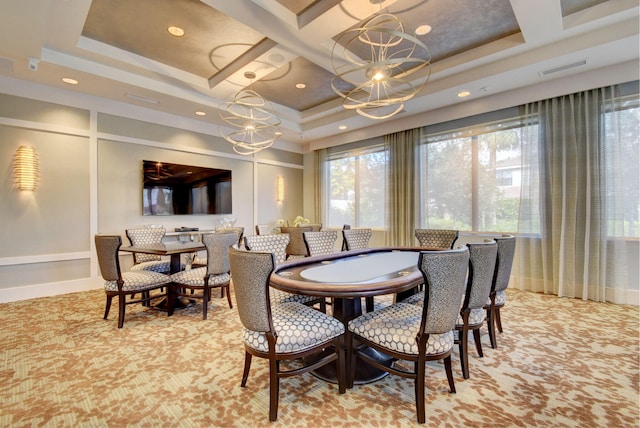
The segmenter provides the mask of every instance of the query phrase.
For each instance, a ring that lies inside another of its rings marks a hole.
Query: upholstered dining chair
[[[216,233],[225,233],[232,232],[236,233],[238,237],[237,242],[238,245],[241,245],[243,240],[244,232],[244,227],[223,226],[219,226],[214,229],[215,234]]]
[[[272,231],[272,227],[270,225],[266,224],[257,224],[255,227],[255,231],[256,235],[267,235],[273,233]]]
[[[468,335],[469,331],[473,332],[475,346],[479,357],[483,357],[480,335],[480,329],[484,323],[486,304],[490,294],[496,262],[498,247],[495,241],[491,239],[485,239],[484,242],[472,242],[456,244],[456,248],[469,247],[469,267],[466,290],[462,300],[460,310],[455,327],[457,337],[455,341],[459,346],[459,354],[463,376],[465,379],[469,378],[469,368]],[[404,302],[421,306],[424,301],[424,290],[402,301]]]
[[[420,247],[431,248],[442,248],[449,249],[453,248],[454,243],[458,237],[459,231],[455,230],[437,229],[415,229],[415,237],[417,238]]]
[[[303,233],[312,231],[312,227],[307,225],[306,226],[288,227],[284,226],[280,227],[280,232],[289,234],[290,239],[286,249],[286,259],[294,259],[303,258],[308,256],[308,250],[303,238]]]
[[[342,246],[341,247],[341,251],[345,251],[347,250],[346,243],[343,236]],[[342,230],[347,230],[351,229],[351,226],[348,224],[344,224]]]
[[[275,255],[270,252],[243,251],[235,248],[229,248],[229,256],[238,312],[243,328],[243,339],[245,351],[245,360],[241,386],[246,387],[253,356],[269,359],[269,421],[277,420],[280,379],[305,373],[331,363],[336,362],[339,394],[345,393],[345,368],[344,347],[340,340],[344,332],[344,324],[335,318],[296,302],[289,302],[276,305],[271,304],[270,294],[273,288],[269,286],[269,278],[275,267]],[[299,360],[304,365],[282,371],[281,361]],[[332,346],[334,351],[320,357],[322,351],[328,350]],[[311,356],[319,356],[312,360]]]
[[[462,304],[455,327],[458,338],[456,340],[459,346],[459,356],[464,379],[469,378],[469,366],[468,333],[472,331],[478,356],[482,358],[483,354],[480,336],[480,329],[484,323],[485,317],[485,305],[490,294],[495,267],[498,248],[494,240],[487,239],[484,243],[467,243],[470,258],[467,285]]]
[[[126,229],[125,233],[132,246],[137,246],[155,244],[160,244],[167,231],[164,227],[145,227],[141,228]],[[162,260],[161,256],[151,254],[133,253],[134,264],[130,270],[137,271],[148,270],[168,274],[170,271],[170,260]]]
[[[369,244],[372,234],[372,230],[369,228],[360,228],[356,229],[350,229],[342,230],[343,239],[345,243],[345,250],[350,251],[348,250],[363,249],[368,248]]]
[[[228,255],[228,247],[237,244],[238,235],[233,231],[229,233],[211,233],[203,234],[201,238],[206,248],[207,258],[207,266],[188,270],[182,270],[171,275],[172,282],[169,286],[168,303],[167,308],[169,317],[173,314],[174,306],[176,297],[201,298],[203,306],[203,319],[207,319],[208,305],[211,298],[211,289],[220,288],[222,297],[226,294],[229,308],[233,307],[231,299],[230,286],[230,279]],[[199,290],[200,294],[194,294],[193,290]],[[185,293],[190,290],[190,294]]]
[[[146,306],[154,299],[165,297],[166,294],[151,295],[150,291],[163,288],[170,282],[170,276],[158,272],[142,270],[138,271],[121,271],[118,255],[119,250],[122,244],[122,238],[118,235],[103,235],[99,234],[94,236],[97,256],[101,274],[104,280],[104,288],[106,296],[104,319],[108,318],[113,297],[118,296],[118,328],[122,328],[124,323],[126,305],[141,303]],[[133,298],[139,293],[143,296],[139,299]],[[131,297],[128,301],[127,296]]]
[[[498,250],[496,264],[490,295],[485,306],[487,317],[487,324],[489,332],[490,342],[493,349],[497,349],[496,327],[501,334],[503,331],[500,314],[500,309],[506,304],[506,290],[508,286],[510,278],[515,251],[516,241],[514,236],[505,234],[501,236],[497,236],[493,238],[497,242]]]
[[[303,224],[299,224],[298,227],[311,227],[313,232],[318,232],[322,230],[322,223],[301,223]]]
[[[342,232],[343,240],[343,245],[342,250],[345,251],[368,248],[370,239],[372,235],[372,231],[370,228],[346,229],[343,228]],[[365,304],[367,312],[370,312],[374,310],[374,297],[365,297]]]
[[[303,237],[310,256],[330,254],[335,252],[335,243],[337,239],[337,231],[333,230],[324,230],[326,231],[312,232],[304,232]]]
[[[460,308],[460,304],[465,288],[469,257],[469,250],[465,248],[440,251],[421,251],[418,261],[418,266],[423,275],[425,287],[425,300],[422,306],[405,303],[397,303],[373,312],[368,312],[348,322],[347,338],[352,358],[347,386],[352,387],[358,358],[384,371],[403,377],[413,379],[415,394],[417,419],[419,423],[425,423],[425,362],[432,360],[443,360],[451,393],[456,393],[451,364],[451,355],[454,344],[454,335],[453,331]],[[371,357],[371,348],[390,356],[396,361],[389,367]]]
[[[286,259],[286,251],[290,238],[289,233],[277,233],[279,234],[244,236],[245,248],[250,251],[267,252],[273,253],[277,264],[285,263]],[[311,306],[318,303],[320,306],[320,310],[326,312],[326,303],[323,297],[307,296],[291,293],[275,289],[271,289],[270,294],[273,304],[291,302],[291,301]]]

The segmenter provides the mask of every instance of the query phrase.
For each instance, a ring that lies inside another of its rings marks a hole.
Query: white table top
[[[299,275],[303,278],[312,281],[327,283],[354,283],[368,281],[395,272],[401,275],[411,268],[416,266],[418,261],[419,253],[411,251],[393,251],[395,252],[383,253],[364,254],[356,258],[342,261],[332,262],[303,270]]]

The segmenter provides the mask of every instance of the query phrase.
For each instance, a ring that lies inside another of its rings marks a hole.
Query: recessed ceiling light
[[[285,58],[282,54],[278,53],[273,53],[268,55],[268,59],[273,62],[276,63],[280,63],[284,61],[285,59]]]
[[[458,97],[463,98],[469,96],[471,94],[470,92],[465,90],[466,91],[462,91],[457,94]]]
[[[347,129],[347,126],[345,125],[342,125],[338,126],[339,131],[340,130],[344,130]]]
[[[65,83],[73,85],[77,85],[78,83],[78,81],[74,79],[65,77],[66,78],[62,78],[62,81]]]
[[[200,111],[196,111],[195,114],[199,116],[206,116],[206,112]]]
[[[179,27],[175,26],[171,26],[167,28],[167,31],[172,35],[177,37],[181,37],[184,36],[185,33],[183,29]]]
[[[302,83],[297,83],[295,86],[297,87],[295,88],[302,89],[306,88],[306,84]]]
[[[431,32],[432,31],[432,27],[429,25],[425,24],[417,27],[415,31],[415,34],[420,36],[421,35],[425,35]]]

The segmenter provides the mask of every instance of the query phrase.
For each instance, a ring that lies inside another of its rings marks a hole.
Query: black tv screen
[[[170,163],[143,160],[143,215],[187,215],[232,214],[232,176],[230,170],[174,164]]]

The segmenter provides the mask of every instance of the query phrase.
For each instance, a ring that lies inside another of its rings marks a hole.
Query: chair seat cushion
[[[424,296],[424,291],[421,291],[409,297],[402,301],[402,303],[414,304],[415,305],[423,306],[424,302],[425,294]]]
[[[272,306],[272,316],[274,328],[277,334],[276,353],[283,353],[303,351],[328,342],[344,333],[344,325],[338,320],[326,314],[299,303],[288,302]],[[264,352],[268,352],[268,343],[264,333],[244,329],[243,336],[244,343],[251,348]]]
[[[272,287],[269,289],[271,305],[274,305],[289,302],[295,302],[305,304],[318,300],[318,297],[314,296],[309,296],[291,293],[276,289]]]
[[[204,278],[207,272],[207,268],[204,267],[193,269],[180,271],[171,275],[171,280],[176,283],[191,286],[204,286]],[[223,284],[229,282],[231,274],[227,273],[217,275],[210,275],[208,284],[211,286]]]
[[[502,290],[504,291],[500,291],[496,292],[495,303],[496,306],[504,306],[507,300],[506,291]],[[490,306],[491,305],[491,301],[490,297],[487,301],[486,306]]]
[[[485,312],[484,308],[478,308],[474,309],[471,309],[469,317],[469,325],[472,326],[481,325],[484,321],[486,312]],[[459,314],[456,322],[456,326],[463,326],[463,318]]]
[[[170,276],[161,273],[150,271],[141,271],[137,272],[133,271],[129,271],[122,273],[122,278],[124,282],[123,287],[123,291],[127,292],[145,290],[161,286],[170,282]],[[107,291],[118,291],[117,281],[105,281],[104,288]]]
[[[157,261],[148,261],[139,263],[132,266],[130,270],[133,271],[150,271],[162,273],[170,273],[170,261],[155,260]]]
[[[391,350],[411,355],[418,355],[418,345],[416,339],[416,335],[421,325],[423,308],[420,306],[401,302],[373,312],[367,313],[350,321],[348,327],[350,331],[374,343]],[[426,355],[436,355],[449,351],[454,345],[453,330],[442,334],[430,334],[427,342]]]

